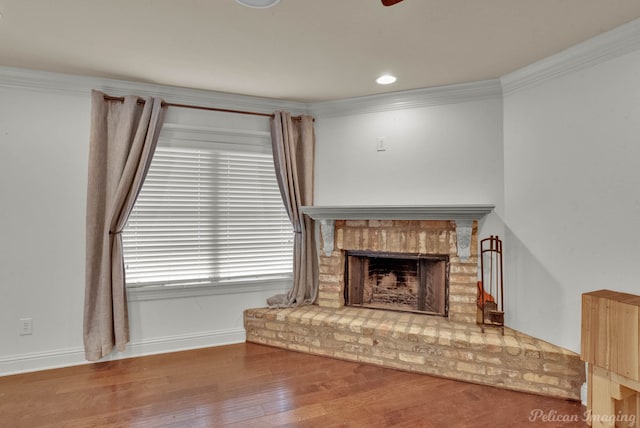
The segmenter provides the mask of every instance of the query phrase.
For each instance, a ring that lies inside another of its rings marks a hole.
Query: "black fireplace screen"
[[[449,267],[448,256],[444,255],[427,256],[414,254],[349,251],[346,257],[345,280],[345,305],[433,314],[446,316],[448,311],[448,275]]]

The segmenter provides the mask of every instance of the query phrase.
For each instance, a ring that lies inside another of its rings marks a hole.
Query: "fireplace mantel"
[[[474,204],[470,205],[416,205],[398,206],[394,205],[380,206],[301,206],[302,212],[320,223],[324,244],[322,250],[327,256],[334,250],[334,230],[335,220],[442,220],[455,221],[457,234],[458,254],[461,259],[466,260],[469,256],[472,227],[473,221],[482,219],[494,209],[494,205],[487,205]]]
[[[479,220],[488,214],[494,209],[495,205],[414,205],[398,206],[394,205],[382,206],[372,206],[363,205],[359,206],[302,206],[301,211],[315,220],[455,220]]]

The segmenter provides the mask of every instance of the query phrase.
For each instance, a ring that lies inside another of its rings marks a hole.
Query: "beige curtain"
[[[164,110],[161,99],[148,97],[144,99],[133,96],[126,96],[123,102],[105,100],[105,94],[93,90],[90,140],[86,230],[86,272],[84,322],[84,342],[86,359],[92,361],[98,360],[112,351],[113,347],[122,351],[129,340],[129,329],[121,233],[135,202],[149,167],[163,122]]]
[[[315,137],[312,116],[303,116],[298,120],[293,120],[290,113],[276,111],[271,121],[271,132],[275,169],[282,197],[294,229],[293,274],[292,288],[288,294],[273,296],[267,300],[268,305],[273,307],[305,305],[314,303],[318,293],[318,263],[313,220],[299,211],[301,206],[313,205]]]

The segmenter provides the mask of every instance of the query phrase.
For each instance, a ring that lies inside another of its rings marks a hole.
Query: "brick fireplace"
[[[248,341],[299,351],[388,367],[563,398],[579,399],[579,389],[584,381],[584,365],[577,354],[505,327],[503,336],[501,329],[489,328],[483,333],[477,323],[478,237],[478,222],[494,208],[486,205],[460,206],[388,207],[304,207],[304,212],[315,220],[321,232],[319,259],[319,295],[315,305],[296,308],[274,309],[264,308],[245,310],[245,325]],[[446,263],[445,278],[444,313],[430,314],[431,310],[399,310],[393,305],[372,305],[352,304],[353,292],[346,286],[352,275],[348,261],[354,255],[388,256],[409,260],[422,258]]]
[[[324,307],[339,308],[345,306],[345,271],[347,254],[352,251],[364,251],[437,257],[447,260],[448,270],[448,307],[447,316],[449,320],[472,323],[476,323],[476,306],[478,265],[477,250],[477,221],[470,221],[464,224],[465,232],[470,236],[469,246],[460,250],[468,250],[468,255],[461,257],[458,254],[457,232],[462,228],[454,221],[446,220],[335,220],[334,225],[335,248],[332,252],[322,251],[320,255],[320,272],[318,305]]]

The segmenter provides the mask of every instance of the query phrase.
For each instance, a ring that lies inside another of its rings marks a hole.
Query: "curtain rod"
[[[226,109],[213,107],[199,106],[195,105],[183,104],[171,103],[163,101],[162,106],[182,108],[198,109],[201,110],[222,112],[231,113],[250,115],[260,116],[273,118],[274,114],[265,113],[249,111]],[[124,102],[125,98],[123,97],[118,97],[114,96],[104,95],[104,100],[109,101],[113,101]],[[292,116],[292,120],[301,120],[301,116]],[[145,100],[140,98],[138,101],[139,104],[144,104]]]

